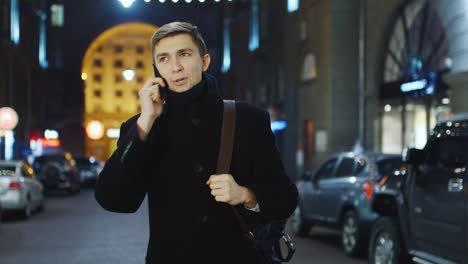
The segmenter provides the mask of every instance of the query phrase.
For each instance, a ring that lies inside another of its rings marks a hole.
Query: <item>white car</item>
[[[4,212],[12,211],[19,212],[23,218],[28,219],[34,210],[44,210],[44,202],[43,187],[42,183],[38,180],[36,178],[33,168],[25,162],[21,161],[0,161],[0,203]]]

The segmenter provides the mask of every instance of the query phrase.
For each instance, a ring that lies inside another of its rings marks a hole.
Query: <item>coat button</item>
[[[196,217],[197,221],[200,223],[204,223],[208,222],[208,216],[204,215],[200,215]]]
[[[198,164],[195,164],[193,169],[195,173],[199,173],[203,172],[204,168],[201,164],[197,163]]]
[[[200,119],[198,118],[192,118],[191,120],[194,126],[197,127],[200,125]]]

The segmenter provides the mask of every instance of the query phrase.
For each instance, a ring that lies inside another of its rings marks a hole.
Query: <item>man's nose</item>
[[[183,66],[181,64],[179,59],[174,59],[176,60],[173,60],[171,67],[172,67],[172,71],[174,72],[178,72],[182,70],[183,68]]]

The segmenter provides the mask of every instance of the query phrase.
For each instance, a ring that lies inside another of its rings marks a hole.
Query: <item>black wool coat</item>
[[[188,91],[180,94],[169,93],[164,111],[154,124],[146,142],[139,141],[136,123],[137,115],[122,124],[118,147],[107,162],[99,177],[95,191],[96,199],[102,207],[110,211],[128,213],[135,212],[140,206],[146,195],[148,196],[150,236],[145,263],[201,263],[205,264],[258,263],[256,253],[251,248],[243,236],[238,223],[229,205],[215,201],[206,182],[210,176],[216,172],[223,112],[223,102],[219,94],[214,78],[204,74],[201,82]],[[235,139],[230,172],[239,185],[250,188],[256,196],[261,212],[248,211],[241,205],[236,206],[252,226],[271,220],[289,218],[297,204],[297,189],[286,175],[276,147],[268,113],[247,103],[236,102],[236,122]]]

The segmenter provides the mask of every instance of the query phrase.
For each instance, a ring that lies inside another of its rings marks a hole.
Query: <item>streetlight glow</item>
[[[152,0],[143,0],[147,3],[148,3]]]
[[[177,0],[172,0],[173,3],[177,3],[179,1]]]
[[[132,80],[133,79],[135,75],[135,71],[129,68],[125,69],[122,73],[124,78],[128,81]]]
[[[119,0],[120,2],[123,6],[123,7],[128,8],[133,4],[135,0]]]
[[[164,3],[166,1],[164,0],[159,0],[160,3]]]
[[[185,0],[187,4],[188,3],[191,3],[193,1],[191,0]]]

